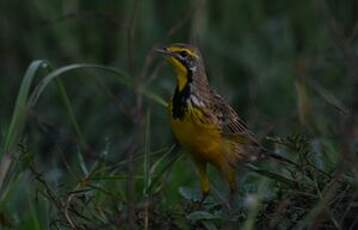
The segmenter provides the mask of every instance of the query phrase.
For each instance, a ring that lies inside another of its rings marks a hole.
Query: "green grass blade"
[[[308,80],[309,86],[326,102],[330,105],[332,106],[345,115],[348,115],[350,112],[349,108],[348,108],[331,92],[322,86],[317,82],[311,79],[312,80]]]
[[[149,109],[147,113],[146,120],[145,138],[144,157],[143,165],[144,167],[144,174],[143,172],[144,178],[144,188],[143,193],[146,197],[148,194],[148,189],[150,182],[150,176],[149,172],[150,168],[150,125],[151,114]]]
[[[31,197],[29,194],[28,199],[28,203],[30,211],[31,217],[31,225],[32,223],[31,229],[38,230],[42,230],[39,218],[39,214],[36,209],[36,205],[34,203],[35,200],[31,199]]]
[[[13,162],[11,156],[12,153],[22,134],[26,122],[27,106],[26,106],[32,83],[39,69],[44,68],[48,66],[48,62],[41,60],[36,61],[32,62],[26,71],[22,82],[19,91],[15,104],[15,106],[9,128],[8,129],[6,135],[3,149],[0,153],[0,184],[1,192],[6,191],[6,186],[3,186],[5,180]]]
[[[266,177],[276,181],[280,181],[280,182],[290,186],[292,187],[296,187],[297,185],[298,184],[294,181],[290,179],[275,173],[269,171],[255,166],[252,164],[247,164],[246,167],[250,169],[252,171],[258,174]]]
[[[65,66],[57,69],[53,71],[46,76],[44,78],[37,86],[31,96],[29,102],[29,106],[32,107],[36,104],[39,98],[49,83],[53,80],[61,76],[65,73],[75,70],[84,69],[95,69],[105,71],[115,75],[116,76],[120,76],[118,79],[121,83],[127,86],[131,86],[132,85],[132,81],[127,73],[124,72],[115,68],[98,65],[92,64],[73,64],[71,65]]]
[[[144,174],[144,184],[143,188],[144,204],[144,229],[148,229],[149,223],[149,194],[148,190],[151,179],[149,172],[150,164],[150,126],[151,116],[150,109],[147,110],[146,117],[145,138],[144,155],[144,159],[143,163],[144,169],[143,168]]]
[[[16,144],[21,133],[24,127],[26,116],[27,109],[26,105],[28,97],[31,87],[31,85],[39,69],[46,67],[49,64],[45,61],[41,60],[38,60],[31,63],[26,72],[22,81],[16,101],[15,106],[10,125],[5,139],[4,148],[5,152],[9,152]]]
[[[80,149],[78,149],[78,153],[77,154],[80,167],[80,168],[82,171],[82,172],[86,178],[89,174],[89,170],[87,168],[86,163],[84,159]]]
[[[48,84],[53,80],[67,72],[75,70],[84,69],[94,69],[103,71],[112,74],[117,77],[116,79],[123,85],[129,88],[133,88],[134,86],[133,81],[127,73],[116,68],[99,65],[91,64],[72,64],[55,70],[44,77],[44,78],[35,89],[30,98],[29,102],[29,106],[32,107],[36,104],[39,98]],[[142,89],[138,91],[155,102],[165,107],[166,102],[154,93],[146,89]]]
[[[182,154],[173,154],[173,149],[174,151],[175,146],[174,146],[168,150],[155,164],[154,163],[150,172],[154,174],[155,169],[163,162],[165,162],[162,167],[158,169],[158,171],[153,178],[148,188],[148,191],[152,192],[152,191],[154,187],[171,166],[180,158],[184,155]],[[155,165],[156,167],[154,168],[153,166]]]

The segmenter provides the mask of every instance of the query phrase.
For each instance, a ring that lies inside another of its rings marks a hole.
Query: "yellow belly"
[[[170,119],[171,127],[176,137],[180,144],[190,152],[194,157],[214,163],[218,163],[223,156],[222,149],[222,139],[220,134],[218,130],[215,126],[211,125],[200,125],[194,122],[190,117],[187,117],[182,120],[176,119]]]
[[[209,183],[206,168],[206,163],[208,162],[215,166],[222,174],[230,187],[231,191],[235,191],[236,187],[236,181],[235,164],[238,159],[234,150],[237,147],[234,142],[223,137],[220,132],[219,128],[208,120],[201,122],[206,119],[200,110],[193,108],[188,108],[187,114],[181,119],[174,119],[171,115],[171,104],[170,102],[168,107],[169,111],[170,123],[174,134],[181,145],[183,147],[191,154],[195,161],[201,183],[203,193],[208,193],[209,189]]]

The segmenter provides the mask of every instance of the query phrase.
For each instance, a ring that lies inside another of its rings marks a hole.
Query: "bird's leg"
[[[210,188],[209,181],[207,173],[207,162],[200,160],[196,159],[194,160],[196,165],[199,178],[201,187],[202,194],[202,198],[200,202],[200,204],[203,204],[209,193]]]
[[[237,191],[236,174],[236,172],[235,167],[234,167],[227,165],[221,168],[223,175],[229,186],[230,192],[228,202],[228,207],[231,209],[235,207]]]
[[[208,196],[209,193],[207,192],[202,192],[202,197],[199,203],[201,205],[203,205],[205,201]]]
[[[237,199],[236,201],[237,191],[236,185],[235,183],[235,188],[233,188],[230,186],[229,202],[229,205],[231,209],[235,207],[236,203]]]

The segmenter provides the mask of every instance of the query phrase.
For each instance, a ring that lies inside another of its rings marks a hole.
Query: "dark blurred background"
[[[218,3],[209,1],[200,0],[196,1],[175,1],[171,2],[151,1],[140,2],[130,1],[1,1],[1,79],[1,122],[6,123],[11,114],[15,96],[25,70],[31,61],[44,58],[57,67],[73,63],[93,63],[113,66],[131,73],[134,79],[143,69],[146,56],[153,45],[175,42],[193,42],[199,46],[204,54],[211,82],[226,98],[232,102],[246,120],[262,126],[266,123],[275,124],[275,132],[285,131],[298,123],[296,80],[301,77],[316,81],[341,100],[347,99],[352,84],[347,73],[346,63],[342,46],[346,46],[349,51],[354,53],[356,49],[355,37],[357,17],[356,13],[357,3],[353,1],[302,1],[298,2],[276,1],[222,1]],[[104,97],[96,92],[97,85],[85,77],[76,78],[69,76],[65,80],[75,108],[86,107],[87,112],[81,121],[84,128],[89,128],[90,115],[101,111],[95,101]],[[172,91],[174,80],[168,76],[173,74],[165,71],[156,72],[156,79],[151,83],[164,98]],[[317,99],[317,95],[308,95],[314,111],[317,107],[328,109],[322,117],[318,119],[320,123],[334,113],[328,106]],[[110,103],[104,98],[100,103],[107,108]],[[112,107],[120,102],[112,100]],[[56,105],[46,111],[56,110]],[[114,90],[116,94],[120,94],[119,90]]]
[[[211,85],[230,102],[257,135],[264,141],[264,136],[276,136],[283,137],[301,132],[316,143],[327,148],[324,164],[334,166],[340,156],[336,152],[345,136],[355,140],[358,131],[355,117],[357,109],[357,60],[358,2],[353,0],[341,1],[336,0],[298,1],[274,0],[270,1],[250,0],[141,1],[131,0],[47,0],[11,1],[0,1],[0,127],[3,139],[10,122],[18,90],[26,69],[33,60],[42,59],[49,61],[54,68],[76,63],[91,63],[114,67],[127,73],[137,86],[150,90],[157,96],[168,99],[174,90],[175,82],[174,74],[161,58],[151,51],[158,45],[176,42],[193,43],[200,47],[204,57]],[[155,151],[173,144],[174,140],[169,131],[165,108],[121,85],[106,73],[86,69],[67,73],[61,79],[70,99],[70,103],[87,144],[83,153],[84,161],[91,164],[106,152],[108,161],[112,164],[124,160],[123,173],[127,170],[128,153],[134,152],[139,157],[144,150],[144,130],[146,117],[150,109],[150,149]],[[27,145],[35,160],[37,168],[52,181],[66,183],[61,179],[69,173],[64,169],[75,161],[80,144],[68,117],[56,84],[51,84],[29,115],[29,121],[25,129]],[[170,192],[175,194],[179,185],[197,184],[196,178],[192,178],[193,170],[173,177],[177,185]],[[44,70],[37,78],[36,83],[45,75]],[[180,169],[185,169],[190,163],[184,162]],[[134,171],[141,166],[134,165]]]

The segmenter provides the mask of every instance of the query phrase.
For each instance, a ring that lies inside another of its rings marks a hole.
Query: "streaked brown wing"
[[[245,144],[249,144],[254,145],[258,143],[254,135],[248,128],[244,121],[240,119],[240,118],[234,109],[227,103],[225,101],[221,96],[214,91],[212,91],[213,98],[213,102],[211,106],[212,108],[213,114],[215,114],[220,127],[221,127],[223,136],[234,139]]]

